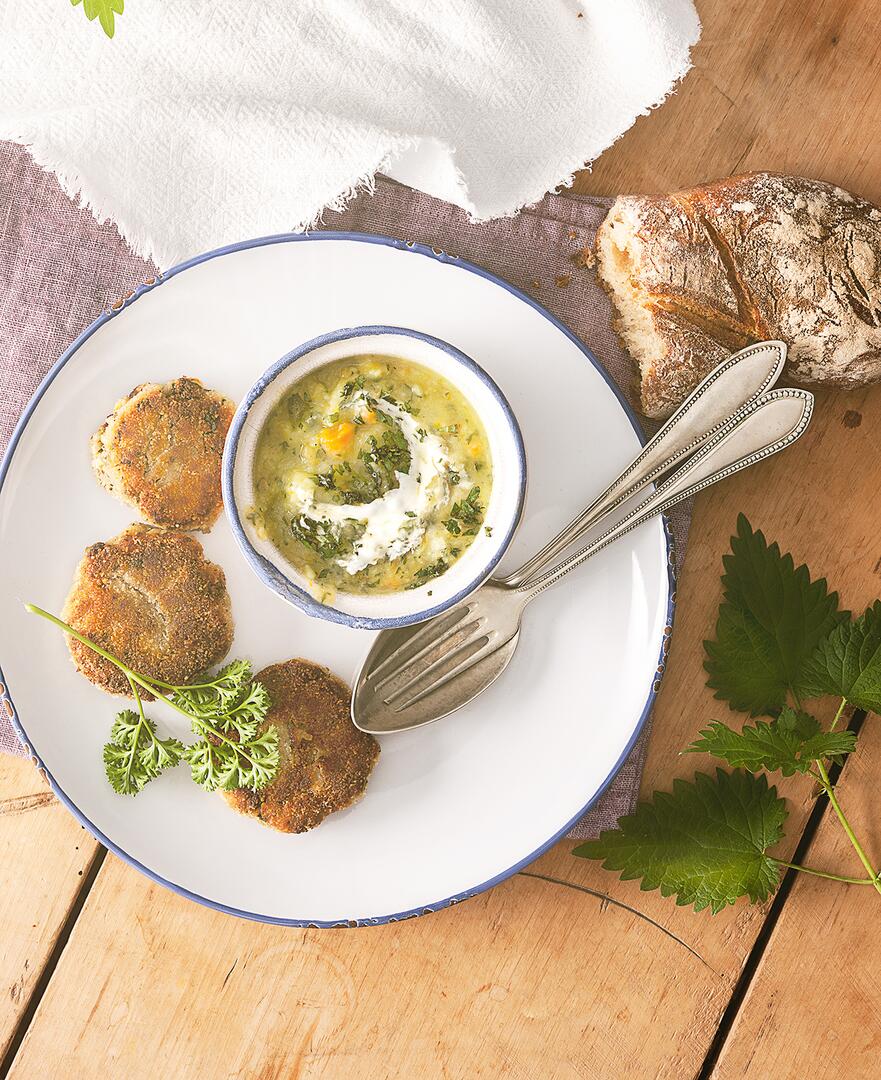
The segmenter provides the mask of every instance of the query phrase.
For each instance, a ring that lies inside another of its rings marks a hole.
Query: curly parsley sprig
[[[145,716],[142,701],[136,684],[129,678],[130,685],[137,705],[137,712],[127,709],[117,714],[111,731],[110,740],[104,745],[103,758],[107,778],[118,794],[135,795],[150,781],[166,769],[178,764],[184,752],[184,745],[174,738],[162,739],[157,736],[155,724]]]
[[[213,676],[189,685],[175,685],[137,673],[115,656],[60,619],[34,604],[25,604],[27,611],[45,618],[107,660],[127,676],[138,710],[125,709],[117,715],[103,753],[106,775],[113,789],[120,794],[136,795],[150,781],[182,760],[188,763],[193,781],[209,791],[237,788],[261,789],[275,777],[279,760],[277,729],[272,725],[257,733],[272,703],[264,684],[254,680],[250,663],[241,659],[230,662]],[[162,700],[188,719],[197,740],[188,746],[173,738],[158,738],[155,723],[144,715],[141,689]]]

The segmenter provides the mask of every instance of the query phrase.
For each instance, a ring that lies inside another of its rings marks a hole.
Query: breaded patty
[[[225,439],[234,411],[233,403],[215,391],[207,390],[198,379],[182,378],[163,384],[141,384],[122,400],[91,439],[93,467],[103,487],[137,509],[143,519],[153,524],[188,530],[209,531],[221,511],[221,459]]]
[[[205,559],[200,542],[181,532],[136,523],[112,540],[92,544],[83,554],[62,617],[76,629],[141,674],[181,685],[225,658],[234,638],[231,610],[223,569]],[[69,649],[78,670],[91,681],[111,693],[132,696],[125,674],[81,643],[68,636]]]
[[[273,703],[263,726],[274,724],[278,732],[280,762],[276,779],[259,791],[236,789],[223,793],[229,804],[242,813],[254,816],[266,825],[283,832],[304,832],[320,824],[329,814],[349,806],[362,795],[379,754],[379,745],[371,736],[356,729],[350,717],[351,692],[345,684],[325,668],[299,658],[265,668],[255,678],[266,686]]]

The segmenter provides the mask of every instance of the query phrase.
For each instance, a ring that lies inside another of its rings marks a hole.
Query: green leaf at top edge
[[[115,31],[115,14],[122,14],[124,10],[124,0],[71,0],[71,4],[75,7],[82,3],[85,15],[91,22],[97,17],[102,28],[109,38],[113,38]]]
[[[576,847],[572,854],[602,861],[605,869],[620,871],[622,880],[640,879],[643,892],[659,888],[663,896],[675,895],[677,905],[693,904],[696,912],[709,906],[714,914],[744,895],[754,902],[765,901],[777,885],[780,865],[765,853],[782,838],[787,806],[764,776],[741,771],[727,773],[718,768],[715,777],[697,773],[693,783],[675,779],[672,793],[655,792],[651,802],[640,804],[634,814],[621,818],[616,829],[603,832],[599,838]]]
[[[708,753],[724,760],[732,767],[742,767],[754,772],[762,769],[781,772],[786,777],[796,772],[807,773],[816,759],[837,758],[854,750],[857,734],[846,730],[827,732],[822,730],[817,720],[809,714],[786,707],[777,719],[770,722],[758,720],[755,725],[744,725],[741,731],[736,731],[719,721],[713,721],[683,753]]]
[[[832,694],[845,698],[856,707],[881,714],[881,600],[877,600],[860,618],[841,623],[820,644],[804,669],[800,690],[805,697]]]
[[[806,565],[795,566],[791,554],[781,554],[777,543],[769,545],[761,531],[755,531],[742,513],[737,520],[737,534],[731,539],[731,553],[722,558],[725,572],[722,578],[724,601],[720,607],[715,639],[705,643],[708,685],[734,709],[754,715],[776,715],[785,704],[788,691],[800,692],[804,682],[804,669],[818,646],[847,614],[838,611],[838,593],[828,591],[825,579],[812,580]]]

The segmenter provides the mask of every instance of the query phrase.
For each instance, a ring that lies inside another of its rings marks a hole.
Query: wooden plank
[[[768,1077],[817,1075],[869,1080],[881,1073],[881,941],[878,934],[881,896],[869,886],[849,886],[799,875],[712,1076],[718,1080],[764,1080]],[[865,722],[857,752],[847,764],[838,786],[838,797],[854,829],[876,864],[881,863],[881,789],[877,781],[881,752],[881,721],[872,715]],[[804,861],[808,865],[845,875],[864,876],[864,872],[834,813],[829,809]]]
[[[703,35],[694,52],[695,66],[665,105],[642,119],[575,182],[577,192],[597,194],[669,191],[732,173],[754,169],[788,172],[829,180],[881,203],[881,150],[876,135],[881,86],[876,76],[881,52],[878,3],[871,0],[700,0],[696,3],[703,22]]]
[[[50,1063],[56,1076],[85,1077],[104,1071],[130,1078],[151,1075],[335,1078],[348,1073],[368,1080],[445,1076],[501,1077],[613,1075],[616,1067],[661,1069],[666,1053],[675,1049],[678,1012],[703,1008],[695,983],[705,985],[713,973],[683,946],[631,913],[566,887],[521,876],[460,907],[386,928],[333,932],[254,927],[168,896],[109,857],[10,1076],[27,1077]],[[668,1032],[644,1058],[632,1033]],[[565,872],[566,852],[542,861],[540,871]],[[616,941],[615,964],[610,964],[609,942]]]
[[[4,886],[0,891],[0,933],[2,964],[0,991],[0,1062],[5,1054],[28,1005],[43,968],[84,880],[83,876],[98,846],[58,802],[34,766],[27,759],[0,756],[0,864],[4,869]]]
[[[27,1077],[48,1061],[64,1076],[91,1075],[103,1069],[132,1078],[157,1073],[330,1077],[348,1069],[365,1078],[418,1075],[533,1076],[542,1064],[556,1076],[687,1076],[697,1072],[766,910],[741,904],[719,916],[696,915],[572,856],[564,842],[532,867],[530,872],[601,892],[633,911],[553,880],[520,876],[481,897],[433,916],[383,928],[330,932],[261,927],[212,913],[164,892],[108,857],[12,1069],[12,1077]],[[876,589],[874,538],[881,525],[881,507],[871,499],[871,479],[856,468],[870,452],[881,420],[881,388],[852,395],[822,395],[816,424],[795,449],[701,497],[684,576],[669,673],[661,692],[646,779],[647,787],[693,771],[696,760],[677,756],[704,720],[722,710],[702,684],[700,643],[715,619],[721,554],[739,508],[803,558],[865,595]],[[789,837],[794,842],[812,800],[798,779],[786,783],[794,796]],[[865,514],[836,519],[837,493],[845,482]],[[845,408],[862,413],[858,427],[842,426]]]
[[[428,918],[366,931],[293,931],[246,924],[198,908],[163,891],[108,857],[13,1066],[12,1076],[92,1076],[103,1068],[132,1079],[164,1070],[172,1075],[335,1076],[350,1070],[362,1076],[690,1076],[699,1069],[730,992],[762,924],[764,909],[741,905],[717,917],[695,915],[573,857],[562,843],[529,871],[570,884],[520,876],[478,899]],[[783,168],[827,178],[881,200],[881,148],[874,136],[881,86],[871,75],[877,58],[877,5],[867,0],[703,1],[704,38],[696,52],[696,69],[665,108],[641,121],[576,185],[580,191],[663,190],[749,167]],[[699,643],[711,627],[718,598],[719,561],[738,510],[842,586],[849,598],[878,593],[877,542],[881,512],[865,462],[874,458],[881,414],[881,389],[848,395],[823,394],[812,430],[794,451],[700,498],[683,581],[669,667],[658,705],[644,788],[693,772],[695,761],[676,756],[706,719],[721,712],[704,688]],[[798,780],[785,784],[793,799],[788,833],[794,842],[810,802]],[[853,955],[848,960],[862,984],[874,973]],[[844,425],[845,412],[860,414],[860,426]],[[609,894],[601,902],[583,888]],[[779,1075],[792,1072],[783,1056]]]

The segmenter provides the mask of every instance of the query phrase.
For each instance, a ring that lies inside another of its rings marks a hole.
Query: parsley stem
[[[881,895],[881,881],[878,874],[873,868],[871,863],[862,846],[856,837],[850,824],[839,803],[834,789],[825,766],[821,760],[817,760],[816,763],[820,778],[820,783],[829,800],[861,862],[869,874],[875,888]]]
[[[26,603],[25,608],[28,612],[39,615],[55,624],[66,633],[75,638],[119,668],[130,680],[134,677],[143,687],[144,681],[115,656],[102,648],[93,641],[54,615],[34,604]],[[184,689],[188,690],[213,687],[214,682],[191,684],[181,686],[167,683],[151,677],[150,684],[146,688],[152,692],[153,688],[158,687],[172,691]]]
[[[189,719],[195,718],[179,706],[169,697],[159,691],[157,683],[152,683],[131,669],[115,656],[84,635],[77,631],[67,623],[41,608],[32,604],[25,604],[26,610],[45,618],[110,662],[125,674],[131,684],[136,684],[148,692],[161,698],[177,711]]]
[[[258,763],[243,747],[243,743],[232,740],[221,731],[204,718],[187,713],[183,710],[179,710],[185,715],[190,717],[199,727],[207,730],[207,732],[234,748],[237,753],[245,758],[252,766],[257,767]],[[204,730],[197,733],[205,734]]]
[[[133,677],[143,685],[142,681],[125,665],[117,658],[88,638],[74,629],[62,620],[36,605],[26,602],[25,609],[29,612],[38,615],[48,620],[107,660],[115,665],[129,677]]]
[[[782,860],[775,860],[781,865],[797,871],[827,879],[838,881],[850,884],[858,884],[873,885],[876,883],[874,878],[869,878],[863,879],[843,876],[792,863]]]
[[[114,665],[126,675],[133,690],[136,684],[150,693],[160,698],[191,722],[195,722],[223,742],[233,747],[237,753],[246,758],[254,767],[258,763],[242,748],[242,744],[231,739],[203,718],[189,712],[176,703],[170,695],[162,693],[160,687],[172,689],[188,689],[184,687],[174,687],[156,680],[147,680],[131,669],[115,656],[56,616],[34,604],[26,603],[25,607],[28,612],[38,615],[48,620]],[[140,697],[135,690],[135,697],[140,707]]]
[[[208,689],[216,686],[217,680],[201,683],[194,683],[178,685],[167,683],[155,678],[150,677],[150,681],[153,686],[172,691],[185,690],[187,691],[197,689]]]
[[[835,729],[842,715],[847,703],[847,697],[842,697],[840,705],[830,726],[830,731]]]
[[[134,763],[136,753],[139,745],[142,728],[146,726],[146,720],[140,695],[135,684],[129,676],[129,683],[138,708],[139,718],[138,726],[132,741],[132,745],[125,771],[125,776],[124,789],[128,791],[131,781],[131,773]]]

